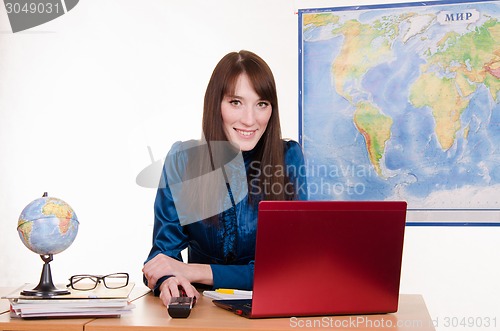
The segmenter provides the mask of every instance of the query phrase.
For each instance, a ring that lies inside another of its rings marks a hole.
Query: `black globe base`
[[[52,254],[47,255],[40,255],[44,263],[40,280],[39,284],[31,290],[23,290],[20,295],[29,296],[34,296],[46,298],[49,298],[54,296],[71,294],[69,290],[63,289],[57,289],[53,283],[52,278],[50,266],[49,262],[53,260],[53,259]]]

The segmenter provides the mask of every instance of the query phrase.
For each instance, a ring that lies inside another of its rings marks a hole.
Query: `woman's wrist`
[[[198,283],[208,285],[213,285],[213,278],[211,266],[207,264],[187,264],[188,268],[188,273],[187,277],[191,283]]]

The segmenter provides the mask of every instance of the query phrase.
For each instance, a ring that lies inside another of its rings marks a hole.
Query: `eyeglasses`
[[[129,273],[114,273],[103,276],[93,275],[82,274],[84,275],[75,275],[70,277],[69,280],[70,283],[66,286],[76,290],[82,290],[80,291],[92,290],[96,288],[98,284],[102,282],[106,288],[111,289],[116,289],[124,287],[128,285],[129,281]]]

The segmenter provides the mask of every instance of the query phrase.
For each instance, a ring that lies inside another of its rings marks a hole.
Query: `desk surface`
[[[146,294],[145,288],[140,287],[130,295],[136,307],[131,314],[118,318],[44,319],[33,320],[11,319],[9,313],[4,311],[8,310],[8,300],[0,300],[2,311],[0,318],[0,330],[54,330],[97,331],[142,330],[181,329],[185,331],[192,330],[254,330],[327,329],[350,330],[355,328],[359,331],[366,330],[372,331],[383,330],[431,331],[435,330],[423,299],[421,295],[401,295],[398,313],[391,314],[350,316],[307,317],[301,318],[249,319],[241,317],[217,307],[212,304],[211,299],[202,296],[187,319],[172,319],[159,299],[150,293]],[[11,289],[0,288],[0,294],[10,293]]]
[[[435,330],[423,299],[421,295],[401,295],[398,313],[391,314],[352,316],[339,316],[295,318],[251,319],[243,318],[213,305],[211,299],[202,296],[187,319],[174,319],[170,318],[166,309],[158,298],[150,294],[133,301],[136,305],[133,314],[119,318],[102,318],[94,320],[85,325],[85,330],[92,331],[145,330],[164,328],[182,329],[183,331],[204,329],[221,330],[274,330],[311,329],[315,326],[319,329],[358,330],[368,330],[373,331],[389,329],[414,331]]]

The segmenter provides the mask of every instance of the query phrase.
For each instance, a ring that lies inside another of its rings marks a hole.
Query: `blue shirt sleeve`
[[[253,286],[254,263],[252,260],[249,264],[245,265],[225,265],[213,264],[211,265],[213,276],[213,289],[222,288],[227,288],[247,290],[251,290]]]
[[[165,162],[162,172],[159,186],[154,205],[154,222],[152,247],[145,263],[157,255],[161,253],[176,259],[182,262],[181,251],[187,247],[188,242],[188,238],[184,230],[179,221],[173,200],[172,194],[167,182],[166,174],[169,167],[171,168],[175,165]],[[175,155],[180,146],[179,141],[173,145],[171,150],[167,159],[172,160],[176,160],[170,155]],[[157,289],[166,278],[166,274],[156,285],[155,293],[158,294]],[[168,173],[171,177],[176,172],[169,169]],[[147,285],[147,280],[143,278],[145,284]]]
[[[159,186],[154,205],[154,214],[153,245],[146,262],[161,253],[176,259],[182,262],[181,252],[188,246],[188,237],[179,221],[172,194],[167,181],[180,181],[180,175],[176,169],[180,169],[179,164],[183,161],[176,158],[177,152],[180,148],[181,143],[177,142],[172,147],[166,159],[171,161],[166,161],[163,168]],[[167,180],[167,173],[170,178]],[[178,178],[171,178],[176,175]]]

